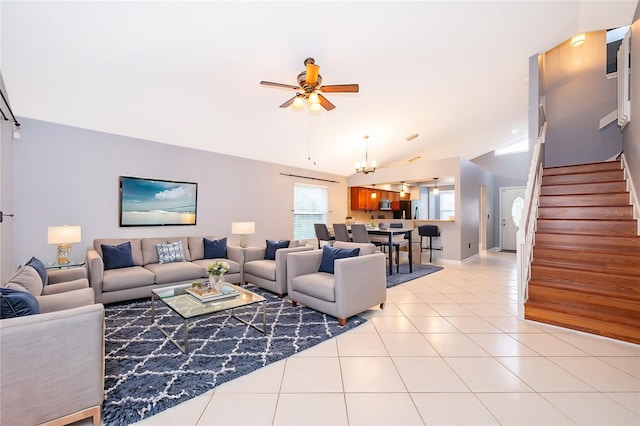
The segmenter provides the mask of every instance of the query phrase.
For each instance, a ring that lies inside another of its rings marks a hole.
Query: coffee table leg
[[[266,300],[262,301],[263,309],[263,328],[261,329],[259,328],[255,325],[235,315],[233,309],[231,309],[231,316],[244,324],[249,326],[255,329],[263,334],[266,334]]]

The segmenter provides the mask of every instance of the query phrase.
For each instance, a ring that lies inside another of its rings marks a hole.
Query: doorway
[[[12,184],[12,155],[13,133],[13,122],[2,120],[0,126],[0,212],[2,212],[0,223],[0,282],[6,282],[9,278],[12,271],[13,258],[12,253],[13,227]]]
[[[505,187],[500,189],[500,247],[502,251],[507,251],[516,252],[516,234],[519,228],[524,204],[525,187]]]
[[[479,218],[479,253],[486,253],[487,249],[487,208],[486,203],[487,191],[485,185],[480,185],[480,195]]]

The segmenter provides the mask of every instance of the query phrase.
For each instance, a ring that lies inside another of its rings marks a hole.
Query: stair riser
[[[541,188],[541,195],[556,195],[579,194],[609,193],[626,192],[627,188],[626,182],[622,181],[617,181],[613,182],[595,183],[581,184],[551,185],[543,185]]]
[[[536,246],[534,249],[534,262],[538,263],[551,264],[557,267],[584,268],[589,270],[619,272],[630,274],[636,274],[640,276],[640,253],[633,255],[626,255],[610,254],[595,252],[587,252],[576,250],[560,250]]]
[[[583,248],[587,249],[596,246],[614,251],[631,252],[640,252],[640,237],[634,236],[627,237],[611,236],[574,235],[547,233],[542,233],[539,229],[535,236],[535,242],[537,246],[548,246],[574,248]]]
[[[640,327],[640,318],[637,314],[640,310],[640,302],[616,297],[607,297],[553,288],[537,285],[529,285],[529,302],[533,303],[539,301],[561,305],[557,307],[558,310],[566,312],[577,309],[583,310],[583,316],[587,316],[595,319],[608,320],[621,324],[634,325]]]
[[[568,184],[589,183],[607,181],[623,180],[624,176],[622,170],[612,171],[596,172],[592,173],[559,175],[547,175],[543,174],[542,184],[545,185]]]
[[[541,196],[539,202],[539,206],[549,207],[562,206],[626,206],[630,205],[630,198],[628,193],[618,193],[616,194],[594,194],[562,195],[553,195]]]
[[[587,235],[632,236],[636,236],[636,221],[632,220],[616,220],[602,221],[563,219],[537,219],[537,230],[540,232],[550,232]]]
[[[640,298],[640,276],[617,275],[610,272],[604,272],[584,271],[562,268],[557,268],[532,264],[531,269],[531,281],[537,281],[548,282],[558,286],[566,286],[567,289],[573,291],[579,289],[597,294],[603,294],[610,293],[615,296],[626,297],[632,299],[636,299]]]
[[[531,320],[577,330],[637,344],[640,344],[640,328],[589,319],[563,313],[555,312],[544,309],[539,309],[533,306],[525,306],[525,319]]]
[[[546,175],[561,175],[583,173],[588,173],[606,171],[614,171],[622,169],[620,161],[612,161],[610,162],[603,162],[599,163],[565,166],[546,168],[544,171]]]
[[[538,213],[538,217],[542,219],[592,219],[596,220],[607,219],[633,219],[633,206],[619,207],[599,206],[597,207],[540,207]]]

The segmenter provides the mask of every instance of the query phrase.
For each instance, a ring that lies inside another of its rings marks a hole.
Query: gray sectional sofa
[[[204,258],[205,251],[203,238],[210,240],[217,240],[222,237],[208,236],[202,237],[140,238],[94,239],[93,248],[87,251],[87,267],[90,285],[95,290],[96,303],[109,303],[140,298],[150,297],[150,289],[183,283],[187,283],[208,277],[207,270],[207,265],[218,260],[224,260],[230,265],[230,269],[225,275],[225,281],[232,283],[241,283],[243,275],[243,249],[238,246],[227,245],[227,258]],[[116,246],[130,242],[133,265],[112,269],[105,269],[104,254],[101,245]],[[181,241],[185,261],[166,263],[160,263],[156,244],[168,244]]]

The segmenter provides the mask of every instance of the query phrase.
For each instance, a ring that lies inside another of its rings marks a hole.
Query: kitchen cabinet
[[[392,197],[391,200],[391,205],[392,211],[399,211],[400,209],[400,195],[398,192],[394,192]]]

